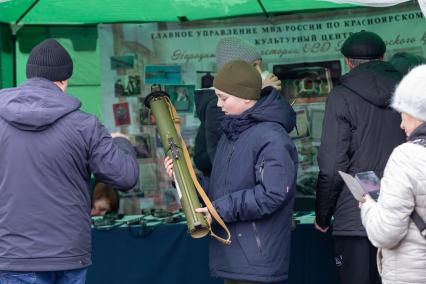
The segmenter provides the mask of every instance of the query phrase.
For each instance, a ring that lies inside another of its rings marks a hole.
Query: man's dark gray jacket
[[[341,78],[340,82],[334,87],[327,100],[320,149],[318,159],[320,171],[317,185],[316,208],[316,219],[318,224],[323,227],[329,226],[331,218],[334,214],[335,220],[333,235],[350,236],[366,236],[365,230],[362,225],[357,201],[352,195],[338,174],[338,170],[353,174],[365,171],[373,171],[381,178],[388,159],[394,148],[405,141],[405,134],[400,128],[401,119],[399,114],[389,107],[394,90],[401,78],[399,72],[389,63],[381,61],[372,61],[360,65]]]
[[[0,259],[0,270],[19,271],[56,271],[83,268],[91,264],[91,241],[90,212],[91,204],[89,188],[89,180],[92,172],[97,179],[124,190],[132,188],[138,180],[138,165],[131,153],[132,148],[126,139],[120,138],[113,139],[95,117],[79,110],[80,102],[76,99],[63,93],[53,82],[40,78],[32,78],[16,88],[0,90]]]

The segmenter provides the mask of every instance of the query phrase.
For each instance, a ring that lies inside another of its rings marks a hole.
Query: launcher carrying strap
[[[227,235],[227,239],[222,238],[215,234],[212,229],[210,225],[209,226],[210,235],[220,242],[226,245],[231,245],[231,234],[228,228],[222,219],[219,215],[205,192],[199,183],[192,165],[188,151],[185,143],[183,139],[181,138],[182,149],[184,156],[185,161],[187,165],[190,175],[193,181],[198,193],[202,199],[211,215],[216,221],[225,231]],[[168,97],[165,97],[167,103],[169,108],[169,111],[173,120],[176,129],[180,137],[180,131],[179,118],[175,109],[171,103]]]

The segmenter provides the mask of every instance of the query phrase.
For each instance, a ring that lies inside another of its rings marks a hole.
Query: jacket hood
[[[258,122],[274,122],[280,124],[288,133],[292,131],[296,123],[296,115],[289,103],[285,101],[282,95],[272,87],[267,87],[262,90],[261,97],[254,106],[241,114],[236,116],[230,115],[225,117],[222,123],[224,131],[228,138],[232,139],[237,137],[243,131]]]
[[[358,95],[369,102],[379,107],[384,108],[389,107],[394,90],[401,79],[401,75],[390,63],[381,61],[372,61],[360,65],[341,78],[340,84]]]
[[[56,121],[62,117],[80,108],[81,102],[73,97],[67,95],[57,86],[51,81],[41,78],[32,78],[23,83],[22,85],[16,88],[5,89],[0,92],[0,117],[16,128],[29,131],[40,131],[46,129]]]
[[[292,107],[284,99],[281,93],[272,87],[268,87],[263,89],[261,94],[261,98],[255,105],[255,106],[247,111],[248,116],[252,119],[256,121],[262,122],[275,122],[281,124],[286,130],[289,134],[295,126],[296,122],[296,115]]]
[[[197,89],[199,90],[195,90],[195,97],[194,95],[195,101],[196,113],[200,120],[203,121],[205,120],[206,111],[208,104],[214,100],[217,102],[217,98],[214,89]]]

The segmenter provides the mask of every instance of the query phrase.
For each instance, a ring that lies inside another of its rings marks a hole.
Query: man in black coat
[[[204,177],[209,177],[212,169],[212,163],[216,150],[217,145],[222,134],[221,120],[225,115],[219,107],[217,107],[217,98],[213,89],[201,89],[195,91],[195,98],[196,112],[201,122],[195,139],[194,158],[194,162],[198,170],[202,172]]]
[[[384,168],[391,153],[394,148],[405,141],[405,137],[399,126],[401,122],[399,115],[389,107],[393,92],[401,77],[400,73],[389,63],[382,61],[386,48],[384,41],[376,34],[370,32],[362,31],[350,36],[342,46],[341,51],[350,70],[340,81],[331,92],[327,100],[320,149],[318,159],[320,171],[317,184],[316,203],[316,214],[315,227],[322,232],[327,232],[333,215],[335,220],[333,228],[335,261],[342,284],[361,284],[380,283],[379,277],[376,266],[376,250],[369,241],[361,220],[357,201],[351,194],[338,174],[339,170],[353,175],[357,173],[372,170],[381,178]]]

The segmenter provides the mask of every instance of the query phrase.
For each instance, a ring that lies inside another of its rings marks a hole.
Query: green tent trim
[[[230,18],[230,17],[243,16],[264,15],[268,17],[273,15],[307,11],[326,10],[359,7],[355,5],[326,2],[315,0],[189,0],[124,0],[120,1],[114,0],[4,0],[0,2],[0,22],[11,24],[34,25],[73,25],[107,23],[146,22],[167,22]]]

